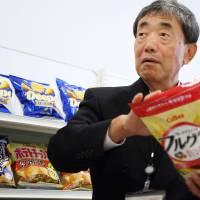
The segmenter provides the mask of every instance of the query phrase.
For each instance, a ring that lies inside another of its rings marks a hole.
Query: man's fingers
[[[145,95],[144,101],[148,99],[153,96],[160,94],[162,91],[161,90],[157,90],[153,92],[152,92],[146,96]]]
[[[192,174],[190,178],[189,176],[186,181],[186,183],[189,188],[193,194],[200,198],[200,178],[198,174]]]
[[[151,97],[161,93],[161,90],[157,90],[157,91],[152,92],[146,96],[144,97],[142,93],[138,93],[137,96],[136,94],[132,100],[132,103],[136,104],[142,102],[144,99],[144,101],[150,98]]]
[[[193,181],[199,188],[200,191],[200,174],[195,173],[191,175],[191,177]]]

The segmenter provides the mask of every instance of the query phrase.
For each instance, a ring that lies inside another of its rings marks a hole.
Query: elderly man
[[[158,90],[164,91],[179,84],[179,72],[182,66],[189,63],[195,55],[197,48],[196,42],[199,36],[199,27],[193,14],[188,8],[176,1],[157,0],[142,9],[135,21],[133,29],[135,37],[135,43],[134,47],[136,71],[140,77],[136,82],[129,86],[96,88],[88,89],[78,111],[72,120],[55,135],[51,139],[48,148],[48,155],[55,168],[62,171],[77,171],[90,168],[93,187],[93,199],[98,200],[124,200],[129,192],[136,192],[147,188],[166,191],[166,200],[192,200],[199,199],[200,195],[200,176],[196,174],[185,180],[181,176],[174,167],[171,161],[159,143],[154,139],[141,121],[129,108],[128,103],[140,101],[151,93]],[[150,162],[154,170],[150,169],[151,176],[146,169]]]

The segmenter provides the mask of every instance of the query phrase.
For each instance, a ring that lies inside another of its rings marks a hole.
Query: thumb
[[[133,104],[138,103],[140,103],[143,99],[143,94],[141,93],[139,93],[133,97],[132,102]]]

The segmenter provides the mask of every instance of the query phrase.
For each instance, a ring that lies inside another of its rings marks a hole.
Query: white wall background
[[[44,82],[52,80],[56,77],[62,78],[76,84],[80,83],[80,85],[87,86],[91,86],[96,84],[94,70],[104,75],[105,79],[102,80],[104,85],[121,85],[128,84],[134,81],[138,78],[134,69],[133,48],[134,38],[132,32],[132,25],[135,18],[140,9],[151,2],[153,0],[49,0],[0,0],[0,73],[13,74]],[[193,62],[183,68],[180,79],[186,81],[196,78],[200,78],[200,48]],[[199,11],[200,2],[195,0],[178,0],[193,10],[196,15],[200,23],[200,9]],[[11,50],[2,48],[5,47],[32,54],[28,55]],[[72,66],[77,66],[88,70],[76,69]],[[37,55],[41,57],[31,56]],[[44,57],[50,60],[43,59]],[[200,40],[198,44],[200,47]],[[51,60],[59,61],[55,62]]]

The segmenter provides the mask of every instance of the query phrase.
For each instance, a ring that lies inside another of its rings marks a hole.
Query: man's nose
[[[149,52],[150,53],[156,52],[157,50],[158,41],[155,35],[148,35],[150,36],[146,38],[148,39],[146,39],[144,48],[145,52]]]

